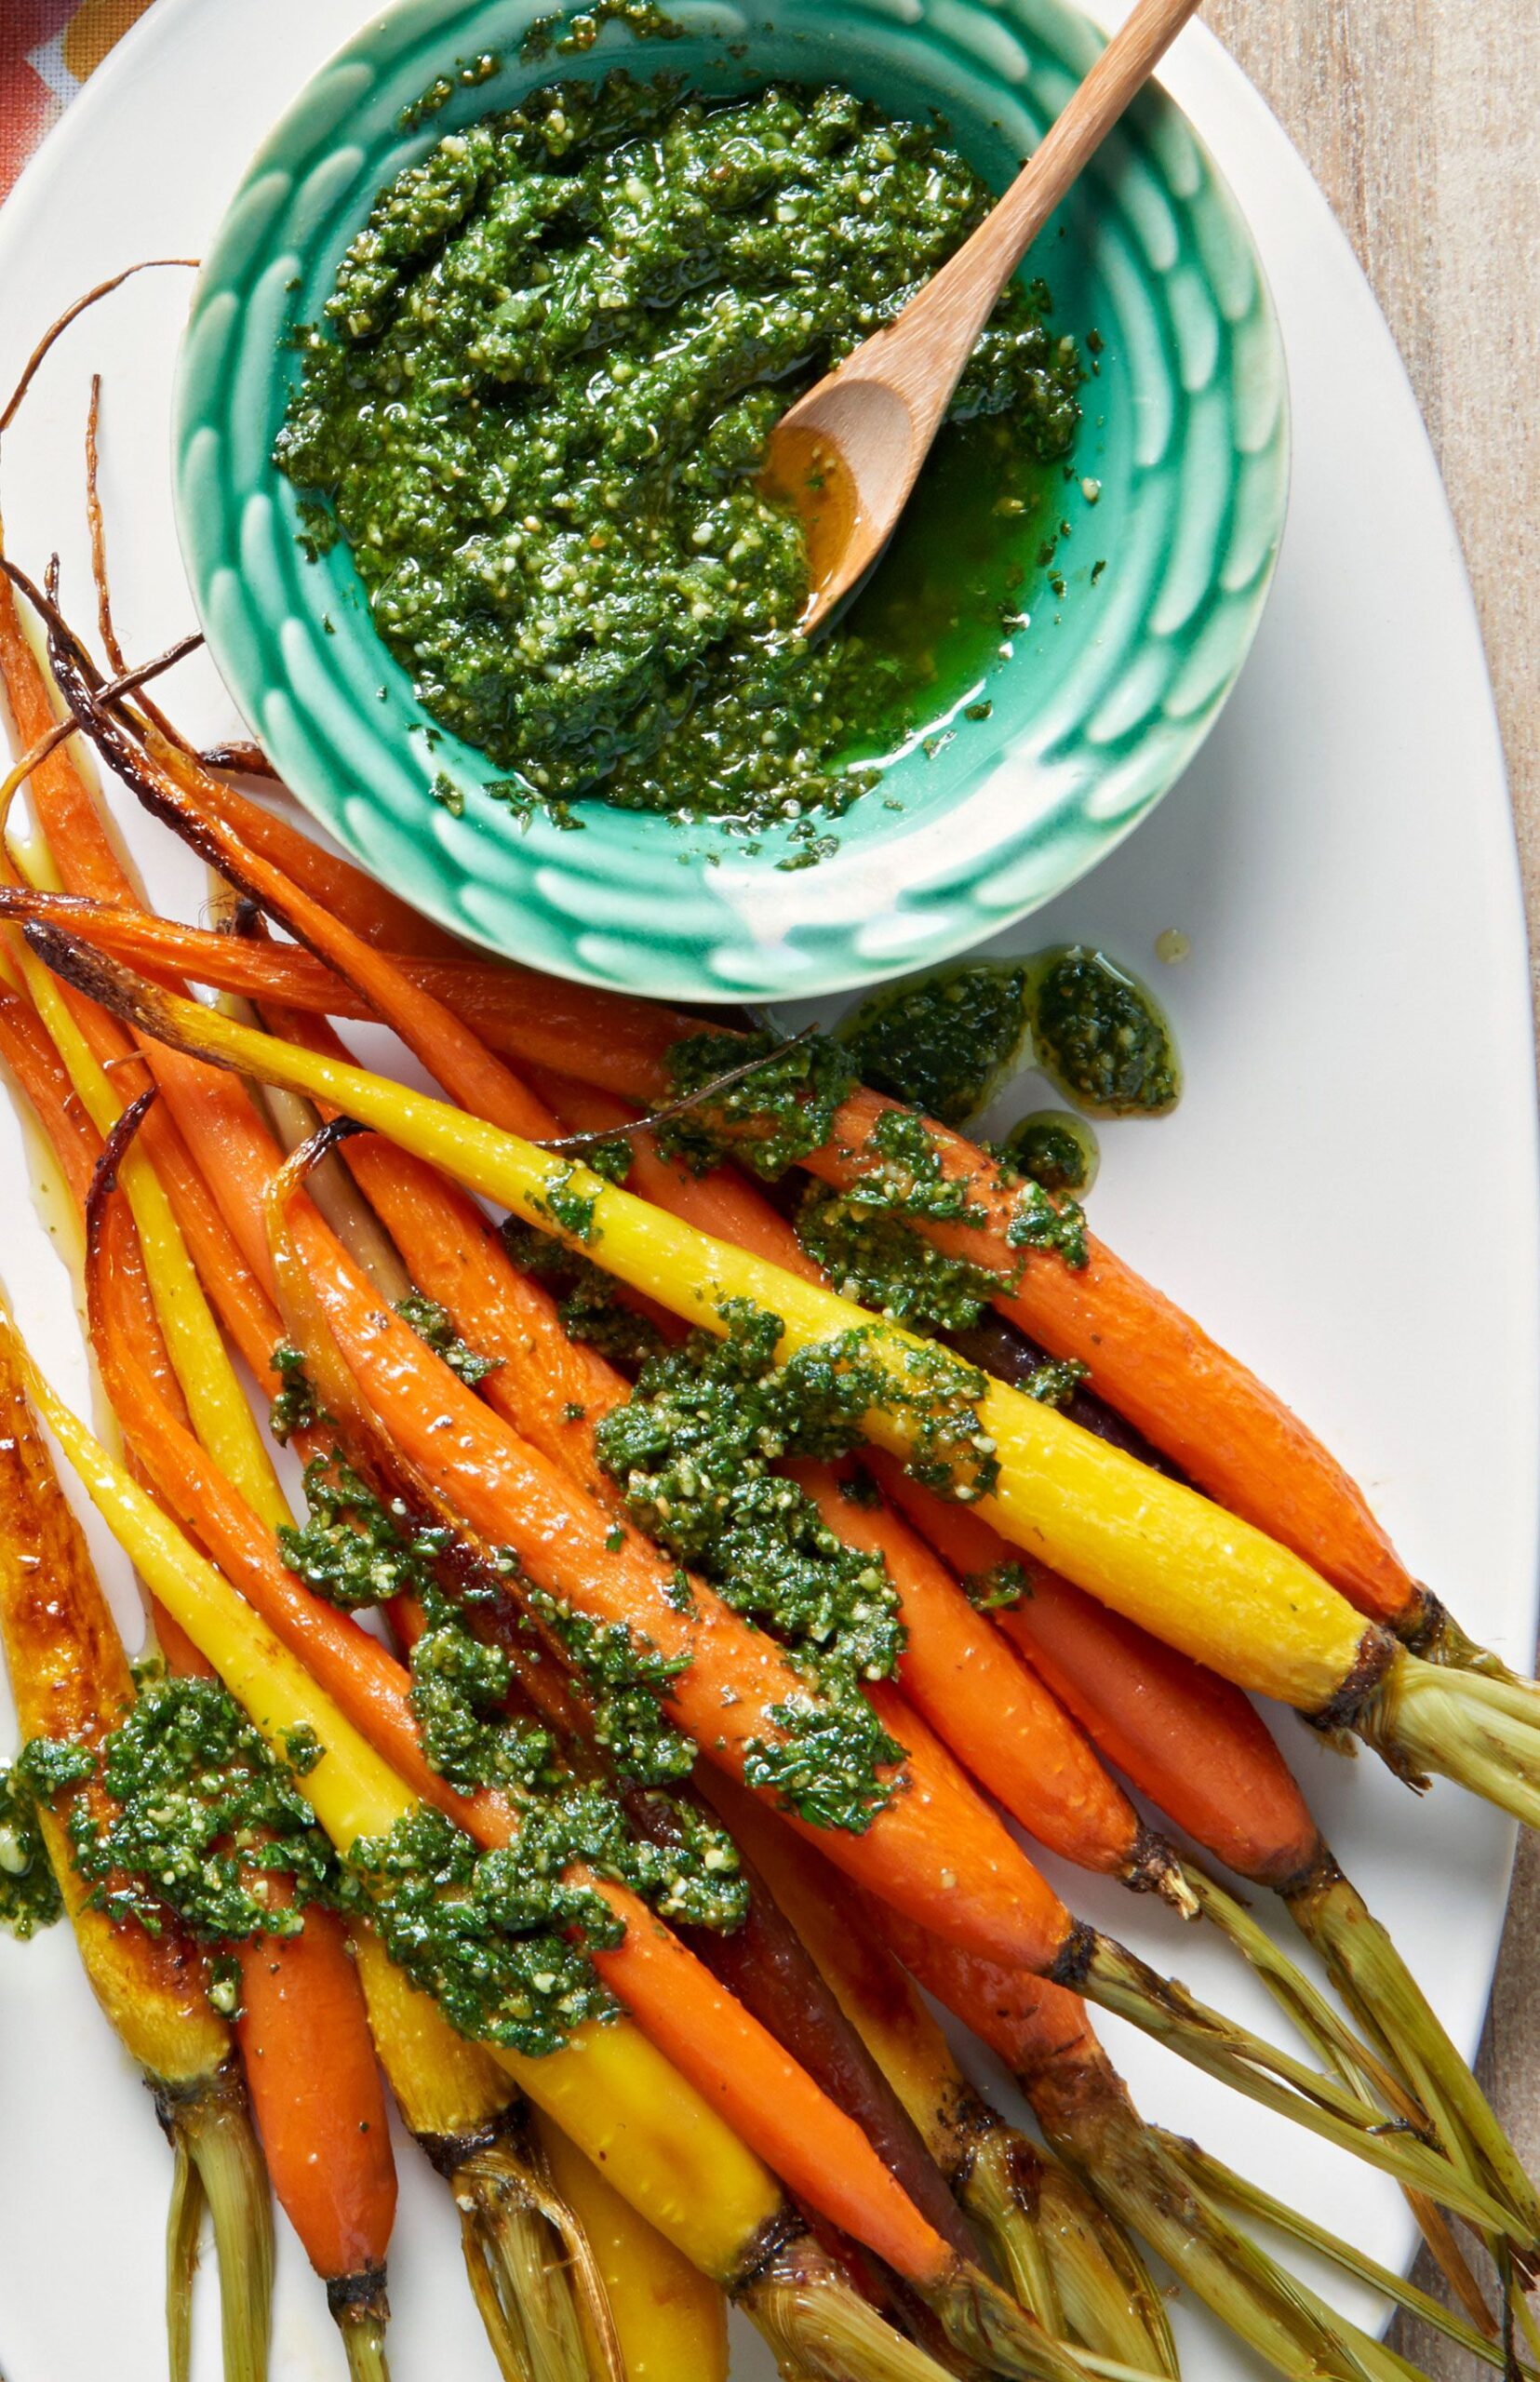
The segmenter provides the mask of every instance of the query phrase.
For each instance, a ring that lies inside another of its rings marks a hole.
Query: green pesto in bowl
[[[799,517],[758,484],[770,430],[785,405],[899,311],[987,213],[992,193],[929,123],[905,122],[836,87],[777,86],[725,101],[684,93],[677,74],[616,68],[599,83],[562,80],[442,140],[379,194],[312,332],[275,456],[310,504],[303,536],[347,539],[378,629],[434,719],[512,774],[498,786],[518,811],[594,795],[628,809],[730,821],[745,831],[840,810],[879,777],[881,757],[929,730],[992,659],[1004,625],[986,605],[954,604],[971,635],[943,679],[930,638],[913,633],[913,537],[863,601],[816,641],[799,633],[810,577]],[[1046,288],[1012,281],[974,352],[915,502],[931,515],[942,490],[971,481],[1013,564],[1006,619],[1020,607],[1037,545],[1044,469],[1068,456],[1079,421],[1078,348],[1045,325]],[[959,598],[983,560],[977,539],[948,541]]]
[[[850,626],[888,656],[909,705],[873,727],[856,712],[832,767],[880,762],[881,781],[831,819],[826,802],[755,825],[693,810],[689,821],[581,793],[562,797],[579,831],[516,788],[525,771],[442,724],[390,641],[346,535],[306,560],[307,497],[274,461],[316,325],[380,194],[437,149],[553,84],[670,74],[706,114],[765,91],[849,93],[888,123],[926,127],[992,193],[1003,189],[1099,52],[1100,36],[1065,0],[673,0],[674,38],[641,43],[626,22],[566,20],[531,49],[539,0],[399,0],[307,84],[248,169],[204,265],[181,355],[174,451],[179,524],[191,584],[215,662],[281,776],[349,850],[446,925],[549,971],[677,999],[781,1001],[937,965],[1062,890],[1125,836],[1169,787],[1218,715],[1259,620],[1281,531],[1287,478],[1288,406],[1277,326],[1255,255],[1232,201],[1178,109],[1148,89],[1097,154],[1024,263],[1014,308],[1041,312],[1036,282],[1052,290],[1050,338],[1076,341],[1080,418],[1070,450],[1013,484],[982,443],[1003,417],[960,425]],[[796,757],[837,743],[789,701],[764,723]],[[662,764],[638,750],[626,763],[638,782]],[[581,776],[583,737],[556,764]]]

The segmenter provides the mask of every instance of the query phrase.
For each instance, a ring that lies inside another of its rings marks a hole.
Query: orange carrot
[[[547,1111],[495,1055],[435,997],[413,984],[366,939],[342,922],[330,903],[305,891],[231,822],[230,789],[202,769],[198,762],[154,734],[141,745],[120,721],[98,703],[79,649],[55,640],[55,665],[65,698],[85,720],[100,751],[149,810],[170,825],[212,864],[342,975],[406,1040],[455,1098],[509,1130],[538,1139],[549,1135],[553,1122]]]
[[[243,2013],[236,2025],[258,2123],[275,2188],[341,2322],[364,2306],[382,2314],[384,2263],[395,2211],[396,2180],[382,2089],[358,1978],[341,1923],[331,1911],[312,1905],[299,1934],[263,1939],[241,1950]]]
[[[724,1165],[699,1175],[663,1156],[652,1133],[632,1131],[627,1137],[633,1163],[626,1183],[639,1196],[691,1223],[696,1228],[739,1245],[807,1279],[821,1279],[820,1270],[803,1250],[792,1226],[736,1169]],[[529,1071],[531,1084],[563,1125],[572,1131],[612,1131],[634,1125],[642,1112],[604,1091],[537,1067]]]
[[[516,1268],[479,1205],[445,1175],[377,1135],[354,1135],[341,1147],[357,1184],[393,1237],[419,1290],[447,1310],[468,1345],[498,1365],[481,1385],[482,1396],[546,1453],[597,1486],[600,1479],[592,1457],[592,1432],[598,1418],[629,1394],[628,1385],[594,1349],[569,1340],[551,1295]],[[340,1055],[343,1047],[326,1023],[279,1011],[271,1022],[307,1047]]]
[[[978,1613],[930,1546],[882,1500],[850,1499],[842,1492],[860,1478],[859,1466],[793,1463],[787,1469],[816,1504],[826,1525],[846,1542],[880,1556],[898,1592],[909,1640],[897,1675],[906,1697],[984,1786],[1044,1844],[1081,1866],[1103,1869],[1142,1888],[1163,1883],[1184,1899],[1171,1851],[1146,1827],[1060,1705]]]
[[[234,2022],[253,2114],[274,2188],[315,2272],[326,2282],[332,2313],[346,2330],[382,2329],[386,2317],[384,2266],[395,2218],[397,2182],[382,2081],[364,1999],[344,1928],[332,1911],[313,1903],[299,1934],[260,1936],[234,1947],[241,1976],[241,2010]],[[180,1677],[213,1679],[216,1672],[177,1622],[157,1602],[153,1606],[156,1637],[169,1671]],[[289,1880],[279,1872],[258,1871],[269,1907],[283,1908],[293,1899]]]
[[[1093,1241],[1090,1265],[1078,1273],[1052,1258],[1038,1257],[995,1304],[1056,1354],[1086,1361],[1101,1392],[1213,1495],[1312,1561],[1363,1610],[1412,1634],[1427,1621],[1429,1600],[1410,1578],[1352,1481],[1303,1424],[1238,1360],[1105,1248]],[[667,1050],[687,1035],[721,1030],[709,1022],[598,990],[558,984],[511,964],[495,970],[470,965],[458,991],[442,981],[440,997],[499,1049],[649,1105],[669,1097]],[[1015,1280],[1020,1256],[1005,1240],[1012,1196],[977,1148],[937,1127],[945,1171],[967,1182],[988,1220],[984,1227],[931,1226],[942,1244]],[[895,1104],[862,1089],[841,1106],[826,1146],[807,1161],[810,1171],[845,1188],[865,1171],[872,1128]],[[299,838],[283,855],[295,876],[320,890],[316,855]]]
[[[1052,1700],[1005,1650],[925,1548],[891,1513],[850,1505],[828,1473],[816,1467],[803,1480],[837,1535],[883,1555],[903,1598],[911,1643],[900,1676],[906,1693],[940,1736],[1040,1840],[1071,1859],[1145,1885],[1174,1877],[1174,1866]],[[510,1331],[502,1278],[507,1263],[475,1204],[426,1168],[368,1135],[345,1144],[363,1188],[395,1235],[421,1286],[448,1308],[474,1344],[488,1353],[513,1352],[513,1366],[482,1385],[491,1404],[541,1448],[583,1478],[576,1454],[587,1448],[586,1478],[608,1493],[609,1486],[592,1460],[592,1429],[598,1416],[628,1395],[627,1385],[595,1358],[583,1365],[556,1323],[552,1303],[529,1284],[516,1288],[524,1321]],[[785,1226],[756,1190],[728,1169],[697,1180],[644,1147],[637,1150],[633,1180],[642,1195],[776,1258],[788,1239],[802,1273],[815,1272]],[[630,1119],[617,1103],[559,1084],[552,1105],[580,1130],[607,1131]],[[489,1312],[489,1297],[502,1291],[503,1313]]]
[[[465,946],[359,867],[319,845],[312,836],[235,788],[210,776],[194,756],[182,754],[164,739],[153,739],[154,750],[168,772],[196,788],[200,800],[212,800],[234,831],[256,852],[295,879],[365,941],[413,957],[455,960],[465,957]]]
[[[1256,1708],[1239,1690],[1146,1633],[1009,1545],[978,1514],[933,1496],[880,1451],[869,1459],[885,1490],[957,1572],[983,1575],[1002,1560],[1021,1561],[1028,1578],[1028,1595],[996,1620],[1115,1767],[1228,1867],[1259,1883],[1282,1887],[1313,1872],[1325,1848],[1297,1785]]]
[[[94,899],[82,882],[68,893],[34,889],[0,889],[0,913],[57,923],[158,979],[170,972],[212,988],[336,1018],[371,1020],[378,1014],[367,997],[310,950],[289,943],[255,943],[203,928],[166,920],[127,900]],[[356,933],[389,953],[403,977],[449,1008],[493,1050],[556,1070],[565,1052],[566,1020],[575,1005],[580,1027],[586,1025],[582,988],[532,975],[507,964],[469,957],[422,957],[397,941],[379,943],[359,903],[343,902],[333,914]],[[609,1067],[597,1065],[605,1082],[631,1091],[663,1072],[649,1056],[654,1037],[649,1029],[640,1037],[623,1036]],[[315,892],[314,871],[296,865],[292,882]],[[694,1030],[693,1021],[681,1016],[676,1022],[680,1033]],[[585,1053],[584,1064],[593,1072],[596,1062]]]

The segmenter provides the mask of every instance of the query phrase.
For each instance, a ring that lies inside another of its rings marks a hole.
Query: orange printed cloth
[[[133,22],[153,4],[153,0],[0,0],[0,199],[9,191],[29,156],[100,60]]]

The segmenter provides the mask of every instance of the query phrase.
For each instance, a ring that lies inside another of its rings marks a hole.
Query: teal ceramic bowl
[[[1256,256],[1235,204],[1175,105],[1149,91],[1102,150],[1026,261],[1051,282],[1056,324],[1103,341],[1064,502],[1055,575],[1028,589],[1029,622],[988,671],[989,718],[968,720],[941,752],[910,751],[837,822],[838,851],[813,867],[787,872],[785,830],[766,835],[757,854],[722,832],[584,802],[576,834],[537,817],[526,829],[482,786],[498,773],[484,755],[436,736],[375,631],[347,551],[303,559],[293,491],[269,460],[295,368],[287,335],[318,314],[343,250],[382,184],[444,133],[561,74],[600,74],[620,60],[683,72],[697,87],[728,90],[774,75],[845,83],[898,114],[942,110],[952,139],[994,185],[1003,187],[1095,56],[1101,37],[1062,0],[675,0],[682,38],[647,46],[612,21],[587,53],[520,63],[518,48],[542,0],[406,0],[363,30],[306,87],[253,163],[205,262],[184,345],[174,454],[183,553],[211,650],[236,701],[287,783],[350,852],[423,910],[473,941],[564,976],[677,999],[770,1000],[845,989],[946,958],[1062,891],[1122,838],[1175,781],[1224,703],[1256,628],[1281,532],[1287,484],[1287,397],[1279,336]],[[504,62],[411,134],[400,114],[457,60],[489,52]],[[444,774],[464,797],[458,817],[432,790]]]

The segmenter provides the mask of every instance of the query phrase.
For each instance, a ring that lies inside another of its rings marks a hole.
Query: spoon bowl
[[[772,433],[764,473],[766,486],[792,490],[808,548],[810,598],[800,625],[814,632],[863,580],[891,538],[980,332],[1042,225],[1199,4],[1199,0],[1138,0],[1127,20],[1104,50],[1015,181],[965,243],[888,325],[867,339],[783,415]],[[798,466],[810,451],[818,458],[809,469]]]

